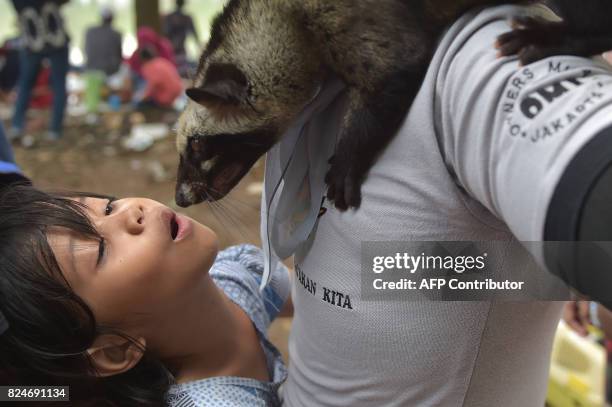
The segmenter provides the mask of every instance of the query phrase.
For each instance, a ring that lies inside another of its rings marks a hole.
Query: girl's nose
[[[143,206],[137,202],[134,202],[129,204],[125,211],[125,220],[127,229],[129,233],[134,234],[139,234],[144,231],[145,223],[145,212]]]

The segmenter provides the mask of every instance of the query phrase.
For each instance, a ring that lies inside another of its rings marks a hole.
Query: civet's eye
[[[203,143],[201,141],[199,137],[193,137],[191,140],[190,145],[192,150],[197,153],[201,152],[202,147]]]

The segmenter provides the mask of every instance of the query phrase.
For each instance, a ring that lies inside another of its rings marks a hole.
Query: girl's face
[[[202,279],[213,263],[218,250],[217,236],[212,230],[182,215],[178,215],[165,206],[153,200],[138,198],[130,198],[113,201],[87,197],[79,200],[87,206],[87,215],[103,238],[102,242],[86,240],[64,230],[57,230],[48,234],[48,239],[64,275],[74,291],[91,307],[98,323],[118,327],[137,322],[137,317],[159,316],[171,309],[181,298],[202,283]]]

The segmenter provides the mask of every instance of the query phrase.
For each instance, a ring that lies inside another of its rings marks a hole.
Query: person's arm
[[[591,324],[590,317],[590,301],[584,300],[573,300],[568,302],[564,305],[562,318],[572,330],[584,337],[588,335],[587,326]]]
[[[612,311],[611,311],[600,305],[597,308],[597,316],[599,320],[601,329],[604,333],[606,339],[612,340]]]
[[[277,317],[284,318],[289,317],[293,317],[294,311],[293,303],[292,300],[291,296],[289,296],[286,301],[279,313]]]
[[[154,96],[158,85],[158,77],[150,64],[151,63],[145,63],[142,67],[142,76],[145,81],[145,85],[141,92],[135,96],[135,100],[139,102],[146,100]]]
[[[588,329],[588,325],[593,325],[602,330],[605,339],[612,340],[612,312],[600,304],[586,300],[568,301],[564,307],[562,318],[572,330],[581,336],[585,337],[589,334]]]
[[[170,25],[170,15],[164,15],[162,19],[162,30],[163,36],[167,38],[169,37]]]
[[[91,29],[88,29],[85,35],[85,50],[86,66],[89,67],[89,62],[91,57],[95,52],[93,45],[92,33]]]
[[[557,241],[575,241],[580,243],[570,246],[566,244],[558,246],[557,251],[553,245],[547,251],[548,256],[554,259],[562,258],[566,270],[561,270],[576,288],[594,298],[604,301],[606,306],[612,306],[612,294],[609,288],[612,283],[612,245],[601,243],[596,244],[587,242],[612,242],[612,142],[612,123],[595,134],[574,156],[564,172],[556,188],[548,209],[544,240]],[[612,53],[606,53],[603,58],[612,63]]]
[[[192,18],[190,16],[189,18],[189,29],[194,39],[198,45],[198,46],[202,45],[199,43],[199,37]]]
[[[494,46],[496,37],[510,29],[508,18],[522,9],[508,7],[484,11],[492,18],[489,24],[479,21],[470,37],[455,36],[448,40],[455,43],[442,58],[438,86],[441,148],[449,169],[462,189],[505,223],[518,240],[527,242],[592,240],[612,238],[612,199],[611,195],[612,139],[612,73],[608,67],[584,58],[565,56],[554,57],[521,67],[515,57],[496,58]],[[568,243],[556,244],[540,244],[532,253],[539,263],[590,298],[608,306],[612,305],[612,255],[588,245],[576,245],[577,250],[568,250]],[[494,19],[496,12],[500,13],[498,21]]]
[[[590,140],[573,158],[565,170],[556,188],[548,209],[544,239],[551,241],[576,242],[546,246],[547,261],[552,269],[580,292],[612,309],[612,125],[597,132]]]
[[[122,43],[122,37],[120,33],[116,32],[115,50],[115,54],[117,57],[119,62],[123,60]]]

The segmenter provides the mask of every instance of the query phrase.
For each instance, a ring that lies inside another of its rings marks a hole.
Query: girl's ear
[[[143,355],[142,350],[135,344],[129,340],[116,335],[107,334],[98,336],[91,347],[87,351],[90,358],[97,371],[96,375],[100,377],[108,377],[128,371],[138,363]],[[142,336],[136,339],[138,343],[144,350],[146,341]]]
[[[210,109],[236,107],[246,102],[248,94],[248,82],[246,77],[240,69],[233,64],[212,64],[207,71],[204,83],[200,86],[187,89],[186,94],[192,100]]]
[[[604,55],[603,55],[607,62],[612,65],[612,51],[607,51],[609,52],[604,53]]]

